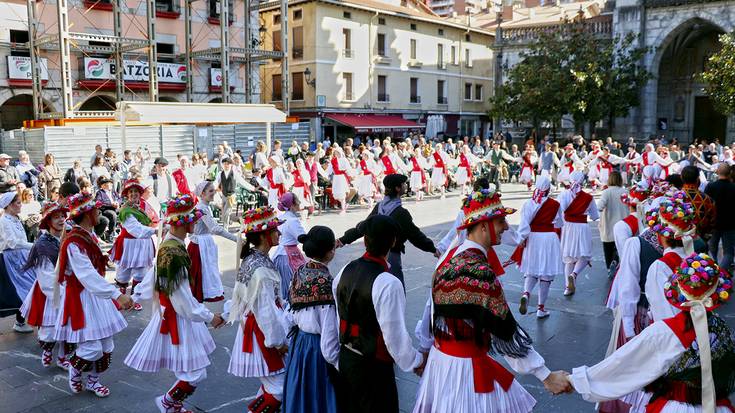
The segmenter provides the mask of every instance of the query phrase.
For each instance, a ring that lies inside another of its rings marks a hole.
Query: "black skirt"
[[[17,314],[22,304],[22,300],[18,295],[15,288],[10,279],[6,267],[4,258],[0,252],[0,318],[11,316]]]
[[[336,387],[338,403],[341,412],[352,413],[398,413],[399,409],[397,390],[394,372],[393,363],[387,363],[370,358],[364,357],[344,347],[340,348],[339,361],[339,369],[340,383]]]

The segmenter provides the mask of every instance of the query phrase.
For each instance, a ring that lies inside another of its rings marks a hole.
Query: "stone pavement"
[[[100,400],[90,393],[71,395],[67,385],[65,372],[56,368],[44,369],[41,365],[35,334],[20,335],[12,331],[12,317],[0,321],[0,413],[41,412],[147,413],[156,411],[152,401],[173,383],[174,376],[165,370],[157,374],[140,373],[124,366],[122,360],[148,322],[150,309],[138,313],[132,312],[125,314],[130,326],[115,337],[116,349],[111,370],[103,376],[103,382],[111,387],[111,396]],[[536,350],[545,357],[550,370],[569,369],[584,364],[592,365],[603,357],[610,336],[611,318],[603,303],[609,287],[596,225],[592,224],[595,249],[591,270],[585,271],[579,280],[577,294],[570,298],[563,297],[563,279],[559,278],[552,285],[547,307],[553,313],[546,320],[536,320],[535,311],[521,317],[517,312],[517,305],[524,281],[513,265],[502,279],[507,298],[516,317],[533,339]],[[217,345],[208,372],[209,377],[187,402],[187,407],[197,412],[243,412],[260,385],[257,380],[237,378],[226,373],[236,328],[227,326],[212,332]],[[426,301],[435,260],[430,254],[424,253],[409,245],[403,261],[407,290],[406,324],[411,335]],[[443,200],[427,199],[417,204],[412,200],[403,201],[417,223],[436,242],[446,233],[459,208],[459,198],[455,195]],[[532,376],[518,376],[519,380],[538,401],[534,412],[592,412],[595,405],[582,401],[578,395],[551,396],[545,392],[541,383]],[[365,217],[368,210],[357,208],[342,216],[330,213],[308,220],[307,225],[328,225],[339,235]],[[235,273],[235,244],[219,238],[221,267],[227,296],[231,294]],[[412,411],[419,379],[414,374],[397,371],[401,411]],[[335,275],[343,265],[361,254],[363,242],[359,241],[340,250],[330,267]],[[504,203],[518,209],[530,194],[520,185],[505,185]],[[729,305],[720,311],[730,325],[735,325],[733,311]],[[512,253],[512,247],[501,246],[496,249],[502,262]],[[518,213],[510,218],[511,225],[518,225]],[[221,311],[221,303],[210,305],[214,311]],[[533,295],[530,305],[534,308],[537,297]]]

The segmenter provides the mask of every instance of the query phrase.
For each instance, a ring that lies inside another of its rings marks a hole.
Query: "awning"
[[[368,133],[406,131],[425,128],[424,126],[412,121],[397,115],[359,114],[335,113],[333,114],[324,114],[326,118],[346,126],[354,128],[357,132]]]
[[[273,105],[263,104],[238,104],[204,103],[152,102],[123,102],[117,103],[116,119],[123,121],[123,112],[125,123],[160,124],[219,124],[256,123],[273,123],[286,122],[286,114],[278,109]]]

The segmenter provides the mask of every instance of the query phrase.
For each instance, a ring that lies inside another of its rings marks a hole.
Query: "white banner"
[[[222,87],[222,73],[220,68],[210,68],[210,86],[217,87]],[[230,83],[230,87],[235,87],[239,85],[238,80],[238,69],[231,68],[229,78]]]
[[[30,57],[20,56],[7,56],[8,68],[8,75],[9,79],[32,79],[31,62]],[[41,65],[41,76],[42,80],[48,80],[47,59],[43,58],[40,59]]]
[[[85,79],[114,79],[116,74],[116,68],[114,59],[88,58],[84,58],[84,75]],[[186,83],[186,66],[181,64],[163,63],[157,63],[158,81],[166,83]],[[125,81],[149,81],[149,67],[147,61],[124,60],[123,75]]]

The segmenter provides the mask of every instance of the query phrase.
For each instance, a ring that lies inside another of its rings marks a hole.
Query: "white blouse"
[[[281,233],[279,243],[271,258],[274,258],[281,255],[286,255],[285,246],[289,246],[298,245],[298,237],[306,232],[299,217],[293,212],[289,210],[280,214],[280,218],[287,221],[278,228]]]
[[[664,285],[670,278],[673,273],[670,267],[660,260],[656,260],[649,268],[646,280],[645,289],[646,296],[650,306],[650,312],[654,321],[661,320],[675,316],[681,311],[670,304],[666,298],[664,292]],[[683,258],[686,256],[681,248],[665,248],[664,255],[670,252],[674,252]]]
[[[217,223],[213,216],[211,208],[209,205],[201,201],[199,201],[196,208],[202,211],[203,215],[195,225],[193,233],[194,238],[199,235],[217,235],[236,242],[237,240],[237,236],[229,232],[223,227]]]
[[[19,218],[10,215],[6,213],[0,219],[0,251],[12,249],[32,249],[33,243],[28,242],[25,230],[22,223]]]

